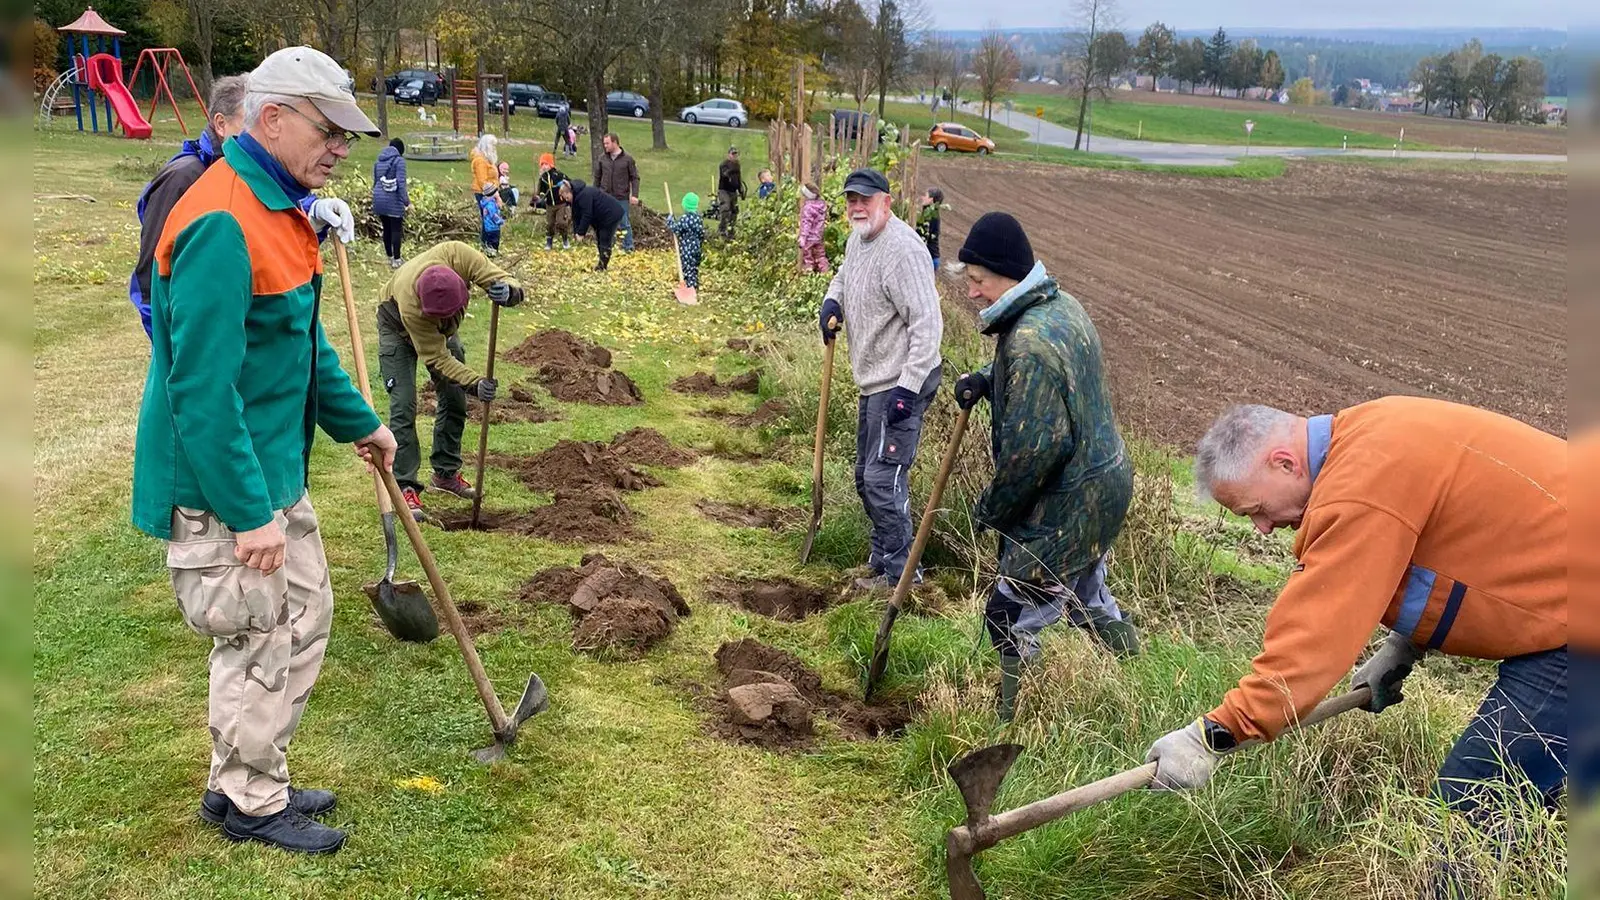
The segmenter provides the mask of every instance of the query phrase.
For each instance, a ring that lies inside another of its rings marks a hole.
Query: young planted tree
[[[978,79],[981,97],[984,103],[986,122],[986,137],[991,131],[993,106],[996,99],[1008,93],[1020,74],[1020,60],[1009,42],[995,27],[991,26],[981,39],[973,58],[973,67]]]
[[[1118,23],[1116,0],[1074,0],[1073,11],[1078,30],[1073,36],[1076,47],[1074,75],[1080,85],[1078,114],[1074,150],[1081,149],[1085,122],[1089,111],[1091,93],[1094,89],[1096,77],[1103,67],[1096,59],[1096,51],[1106,47],[1099,39],[1103,32],[1115,30]]]
[[[1172,29],[1158,21],[1147,27],[1142,34],[1133,53],[1133,61],[1136,69],[1140,74],[1150,77],[1152,92],[1158,89],[1158,80],[1170,73],[1176,58],[1177,38]]]

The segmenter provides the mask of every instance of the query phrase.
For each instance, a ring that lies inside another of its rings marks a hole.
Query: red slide
[[[88,58],[86,67],[90,89],[102,91],[106,96],[127,138],[148,139],[152,134],[153,128],[140,112],[136,103],[122,80],[120,60],[109,54],[99,53]]]

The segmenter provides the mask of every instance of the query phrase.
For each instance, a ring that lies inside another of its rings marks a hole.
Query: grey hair
[[[1203,500],[1212,499],[1215,484],[1240,482],[1258,465],[1274,439],[1297,419],[1294,415],[1269,406],[1252,404],[1231,406],[1216,419],[1196,447],[1194,470],[1197,490]]]
[[[244,102],[249,82],[248,74],[228,76],[216,79],[213,84],[208,101],[207,110],[212,115],[220,114],[229,119],[239,115]]]
[[[268,105],[288,106],[303,98],[281,94],[247,91],[244,98],[244,124],[247,129],[254,128],[259,122],[262,111]]]

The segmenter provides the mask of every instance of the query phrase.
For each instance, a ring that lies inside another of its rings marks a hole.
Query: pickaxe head
[[[950,765],[947,770],[961,792],[967,811],[966,826],[952,829],[947,838],[946,857],[947,877],[952,900],[985,900],[986,896],[973,868],[972,859],[974,854],[992,845],[993,840],[985,840],[979,833],[980,827],[989,820],[998,789],[1024,747],[1017,744],[1001,744],[984,748],[965,755]]]
[[[508,747],[514,744],[519,728],[525,721],[549,708],[548,691],[537,673],[531,675],[523,693],[505,728],[496,734],[496,741],[492,745],[473,751],[473,755],[479,762],[490,763],[503,758]]]

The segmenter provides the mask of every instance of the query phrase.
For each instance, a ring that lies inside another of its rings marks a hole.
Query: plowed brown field
[[[1504,412],[1559,436],[1566,434],[1566,183],[1564,175],[1402,170],[1303,162],[1277,180],[1251,181],[1023,165],[972,167],[933,164],[922,181],[942,187],[953,210],[946,214],[943,256],[953,262],[972,220],[991,209],[1007,210],[1022,220],[1037,254],[1066,289],[1085,304],[1102,337],[1122,423],[1137,434],[1188,448],[1226,402],[1254,401],[1306,413],[1324,412],[1392,393],[1435,396]]]

